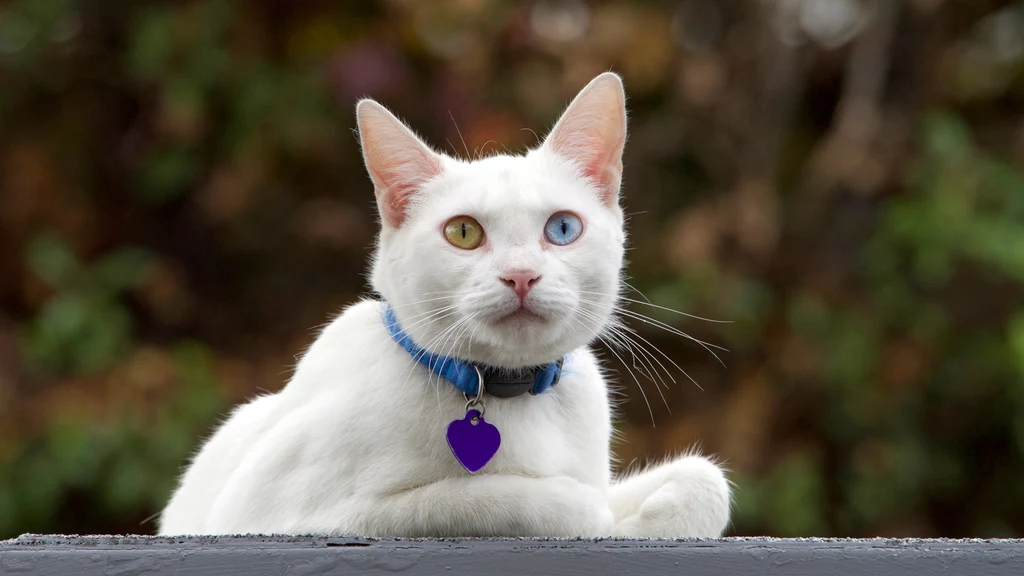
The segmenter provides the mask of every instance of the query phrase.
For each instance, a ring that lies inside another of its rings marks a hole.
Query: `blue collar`
[[[476,368],[480,368],[484,378],[485,391],[493,396],[504,398],[518,396],[525,393],[538,394],[557,384],[561,375],[564,357],[556,362],[545,365],[512,370],[508,370],[492,367],[476,366],[458,359],[439,355],[429,352],[415,344],[412,339],[402,330],[390,306],[384,302],[384,322],[391,334],[392,338],[420,363],[450,382],[459,390],[468,396],[475,396],[478,391],[479,381]]]

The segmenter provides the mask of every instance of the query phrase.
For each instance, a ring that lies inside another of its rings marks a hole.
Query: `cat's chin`
[[[506,368],[517,368],[540,365],[555,361],[583,344],[566,341],[565,335],[555,321],[534,312],[524,311],[517,311],[489,322],[485,329],[476,332],[478,340],[472,348],[475,361],[490,365]]]

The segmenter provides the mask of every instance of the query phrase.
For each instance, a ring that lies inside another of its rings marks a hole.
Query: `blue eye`
[[[574,214],[567,212],[558,212],[550,217],[545,226],[544,233],[547,240],[553,244],[563,246],[571,243],[578,239],[583,230],[583,224],[580,218]]]

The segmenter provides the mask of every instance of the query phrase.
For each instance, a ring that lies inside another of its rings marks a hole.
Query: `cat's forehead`
[[[457,187],[475,187],[486,193],[499,193],[495,196],[507,196],[503,192],[517,192],[542,182],[546,176],[538,171],[537,161],[525,156],[517,156],[498,155],[469,162],[459,162],[448,171],[450,185]]]
[[[580,200],[585,200],[585,194],[574,193],[573,178],[571,171],[558,166],[535,154],[521,156],[498,155],[470,162],[456,162],[448,168],[443,178],[448,204],[481,213],[502,214],[539,210],[544,211],[573,200],[579,210]]]

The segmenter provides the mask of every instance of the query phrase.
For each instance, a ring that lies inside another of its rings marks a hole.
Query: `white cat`
[[[625,237],[618,199],[626,130],[625,98],[620,77],[608,72],[597,77],[574,100],[543,144],[524,156],[500,155],[468,163],[434,152],[382,106],[368,99],[357,104],[357,119],[366,165],[375,187],[382,223],[371,282],[385,302],[365,300],[348,308],[325,329],[300,362],[285,389],[239,407],[198,452],[160,519],[159,534],[275,533],[426,537],[475,536],[547,536],[718,537],[729,523],[730,489],[721,469],[707,459],[691,454],[616,481],[611,475],[611,414],[607,388],[599,365],[586,346],[609,325],[619,289]],[[501,432],[500,448],[479,472],[469,473],[445,438],[450,422],[463,420],[468,407],[484,411],[482,422],[452,442],[481,446],[473,434],[492,424]],[[445,358],[448,375],[472,393],[482,377],[489,393],[468,397],[415,356],[420,347]],[[540,375],[560,372],[550,388]],[[537,367],[506,375],[498,369]]]

